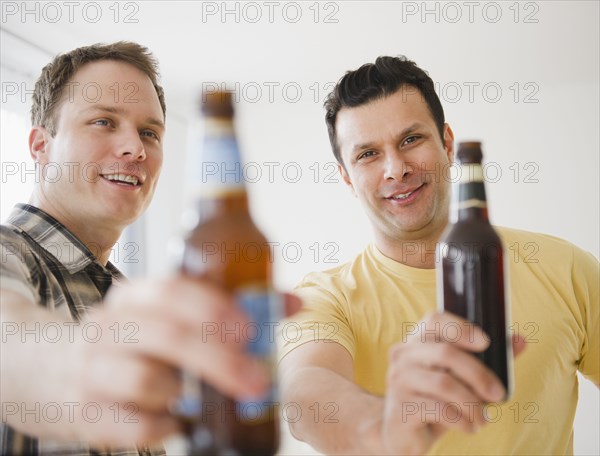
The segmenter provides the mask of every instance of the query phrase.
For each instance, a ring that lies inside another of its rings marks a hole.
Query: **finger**
[[[489,338],[485,334],[480,327],[462,318],[448,312],[435,312],[426,315],[416,326],[416,328],[411,328],[411,334],[407,341],[434,342],[439,342],[443,341],[450,342],[465,350],[476,352],[484,351],[489,345]]]
[[[404,399],[394,404],[394,410],[390,410],[389,415],[391,422],[397,425],[401,423],[405,425],[407,432],[413,431],[420,429],[422,438],[432,439],[434,435],[427,435],[431,430],[432,425],[448,430],[456,430],[464,432],[474,432],[475,428],[464,418],[462,411],[453,404],[423,396],[414,395],[409,399]],[[406,439],[405,431],[399,433],[396,429],[397,438]]]
[[[87,365],[85,371],[84,385],[90,396],[113,402],[124,403],[131,402],[137,404],[138,408],[148,412],[167,412],[170,403],[178,397],[181,391],[181,380],[176,370],[169,366],[154,359],[144,356],[118,355],[109,352],[95,354]]]
[[[193,363],[190,359],[188,371],[211,385],[226,396],[241,399],[257,398],[263,395],[271,381],[267,368],[264,363],[242,352],[236,352],[215,347],[214,349],[205,351],[205,361]]]
[[[429,411],[439,415],[439,420],[443,425],[446,420],[456,425],[466,432],[474,431],[485,424],[483,409],[484,405],[479,397],[462,382],[447,371],[427,369],[416,366],[408,371],[401,372],[397,370],[390,380],[389,389],[397,388],[402,396],[419,397],[426,397],[442,404]]]
[[[285,316],[287,317],[291,316],[301,310],[303,304],[301,299],[297,296],[289,293],[284,293],[283,296],[284,296]]]
[[[114,403],[103,403],[99,405],[103,411],[100,415],[100,419],[89,420],[79,436],[94,445],[117,446],[129,446],[158,443],[163,439],[180,430],[180,423],[176,418],[166,413],[147,413],[129,404],[124,404],[124,407],[116,407]]]
[[[171,354],[178,350],[186,352],[195,350],[200,346],[211,344],[225,345],[232,350],[243,350],[245,343],[244,335],[247,329],[247,321],[241,312],[208,302],[201,306],[196,306],[196,317],[185,318],[187,314],[151,305],[146,307],[137,304],[119,309],[113,308],[94,314],[95,322],[109,329],[106,333],[114,335],[114,342],[109,336],[102,340],[121,350],[141,353],[173,362]],[[185,307],[189,297],[171,304],[171,307]],[[117,334],[115,330],[121,330],[121,334]],[[128,331],[125,338],[125,327]]]
[[[391,353],[391,363],[398,363],[404,371],[419,366],[429,369],[446,370],[470,389],[482,400],[487,402],[498,401],[504,397],[505,392],[503,386],[494,373],[470,353],[464,351],[454,344],[446,342],[437,343],[431,342],[411,345],[407,344],[400,345]]]
[[[122,418],[123,422],[129,421],[132,423],[125,423],[133,426],[128,430],[127,435],[123,432],[123,439],[127,438],[134,441],[136,446],[152,444],[162,444],[162,440],[171,435],[181,431],[181,424],[179,420],[171,415],[166,413],[148,413],[142,410],[136,411],[132,411],[130,407],[126,412],[130,413]],[[123,431],[127,431],[124,426]]]
[[[134,282],[128,286],[112,287],[106,298],[106,308],[124,310],[134,307],[162,313],[164,318],[171,318],[191,324],[201,324],[206,321],[245,321],[245,316],[238,307],[232,295],[216,285],[204,280],[180,276],[162,281],[142,281]]]
[[[513,352],[515,357],[521,354],[526,348],[527,344],[526,339],[521,336],[518,334],[513,334],[512,336],[512,340]]]
[[[130,318],[137,311],[133,319],[138,322],[139,331],[136,335],[136,343],[121,344],[120,347],[135,353],[155,358],[172,366],[189,372],[208,381],[224,393],[237,397],[256,396],[263,392],[269,382],[265,367],[257,360],[248,355],[244,348],[241,325],[228,326],[214,324],[201,330],[186,324],[177,323],[134,309],[128,309]]]

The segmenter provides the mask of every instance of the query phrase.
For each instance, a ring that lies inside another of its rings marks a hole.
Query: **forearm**
[[[383,399],[368,393],[346,378],[326,368],[313,366],[298,368],[288,374],[284,382],[285,387],[282,393],[283,404],[296,403],[302,412],[300,419],[289,422],[292,434],[297,438],[308,443],[321,452],[328,454],[383,454],[379,444],[380,440],[379,436],[384,403]]]
[[[0,303],[0,315],[2,331],[0,369],[0,395],[2,403],[2,420],[15,428],[37,436],[56,436],[58,428],[69,431],[59,424],[69,421],[69,404],[76,402],[76,398],[70,396],[71,389],[68,384],[69,374],[57,364],[58,360],[62,360],[61,366],[69,364],[69,341],[64,338],[67,327],[58,322],[53,314],[32,304],[15,293],[3,291]],[[63,332],[62,337],[54,337],[58,334],[53,329],[57,323]],[[52,412],[51,420],[45,420],[43,411]],[[55,417],[60,411],[60,418],[53,423]]]

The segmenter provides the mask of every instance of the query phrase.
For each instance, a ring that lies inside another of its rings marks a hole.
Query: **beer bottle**
[[[192,146],[189,169],[192,193],[191,208],[184,217],[188,226],[182,256],[182,272],[189,276],[211,281],[233,293],[249,320],[247,325],[237,328],[218,328],[218,335],[212,333],[206,337],[220,337],[223,343],[229,338],[241,338],[250,353],[267,363],[274,373],[275,325],[280,316],[280,304],[271,290],[271,252],[266,239],[253,222],[249,211],[248,198],[243,177],[239,150],[234,129],[234,110],[231,92],[203,93],[202,108],[203,118],[201,139]],[[277,408],[273,385],[265,397],[237,401],[223,395],[210,385],[202,382],[195,383],[200,397],[194,405],[194,387],[189,386],[190,378],[184,376],[184,394],[179,412],[185,416],[188,455],[274,455],[278,446]]]
[[[456,156],[460,171],[460,180],[458,186],[458,197],[452,210],[452,219],[442,236],[439,246],[437,274],[438,286],[438,309],[451,312],[479,326],[490,339],[490,346],[483,352],[474,354],[499,377],[507,391],[506,400],[510,396],[512,389],[512,340],[507,326],[510,317],[508,296],[506,290],[503,244],[501,240],[489,221],[483,177],[481,144],[477,142],[463,142],[459,146]]]

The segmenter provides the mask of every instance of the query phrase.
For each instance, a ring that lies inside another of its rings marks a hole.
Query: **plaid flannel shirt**
[[[99,263],[91,251],[59,222],[38,208],[24,204],[17,204],[4,224],[0,225],[0,244],[1,250],[0,273],[0,287],[18,293],[57,314],[62,319],[77,321],[91,309],[100,305],[105,294],[113,282],[125,281],[124,277],[116,267],[109,262],[105,267]],[[99,455],[164,455],[164,449],[135,448],[106,451],[96,450],[84,442],[63,443],[37,439],[19,432],[2,422],[0,426],[0,455]]]

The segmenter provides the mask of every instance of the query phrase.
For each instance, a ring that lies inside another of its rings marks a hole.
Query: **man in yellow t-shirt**
[[[483,351],[488,343],[483,332],[454,315],[436,312],[435,246],[448,222],[450,183],[431,174],[453,160],[453,136],[430,77],[412,62],[402,58],[383,57],[343,76],[326,103],[326,118],[330,139],[343,179],[362,204],[374,228],[374,242],[349,263],[324,272],[309,274],[296,290],[306,304],[303,313],[282,327],[280,334],[282,400],[300,407],[302,413],[289,420],[292,434],[326,454],[573,454],[572,427],[578,395],[577,370],[599,385],[599,262],[590,254],[565,241],[549,236],[504,228],[497,229],[507,249],[512,317],[515,359],[515,392],[507,402],[500,402],[505,393],[499,380],[469,353]]]

